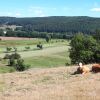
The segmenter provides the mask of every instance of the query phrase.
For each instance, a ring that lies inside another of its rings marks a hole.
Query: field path
[[[42,50],[31,51],[27,51],[19,52],[19,53],[22,57],[23,58],[34,57],[38,56],[42,56],[49,55],[62,52],[66,51],[67,52],[69,48],[69,46],[56,46],[58,47],[45,48]],[[0,55],[1,58],[4,57],[5,53],[3,53],[1,54]]]

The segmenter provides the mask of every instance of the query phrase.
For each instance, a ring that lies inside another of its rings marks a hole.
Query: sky
[[[100,0],[1,0],[0,3],[0,16],[4,16],[17,17],[37,17],[54,16],[85,16],[96,17],[100,17]]]

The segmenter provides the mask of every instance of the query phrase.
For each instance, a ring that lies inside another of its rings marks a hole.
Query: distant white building
[[[6,30],[8,28],[13,30],[13,31],[17,28],[21,28],[22,26],[10,25],[2,25],[1,24],[0,29]]]

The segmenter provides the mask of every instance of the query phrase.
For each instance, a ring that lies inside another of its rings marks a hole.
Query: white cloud
[[[100,7],[96,8],[93,8],[89,10],[95,12],[100,12]]]
[[[58,10],[58,8],[54,7],[44,7],[34,6],[30,6],[28,10],[28,12],[30,12],[32,14],[34,15],[32,16],[41,17],[49,16],[49,12],[50,13],[54,12]]]
[[[17,12],[15,13],[15,17],[20,17],[21,15],[21,13]]]
[[[35,9],[37,10],[34,10],[34,13],[39,17],[44,17],[45,16],[45,12],[44,14],[43,10],[39,9]]]
[[[0,12],[0,15],[3,16],[16,17],[21,17],[22,14],[18,12]]]
[[[45,12],[45,8],[41,7],[33,7],[31,6],[28,11],[31,13],[32,13],[37,17],[42,17],[46,16]]]
[[[12,16],[13,14],[11,12],[7,12],[7,16]]]

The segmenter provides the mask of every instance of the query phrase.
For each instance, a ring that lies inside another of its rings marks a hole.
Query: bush
[[[42,44],[37,44],[37,48],[42,49],[43,49],[43,48]]]
[[[67,66],[71,65],[70,62],[66,62],[65,65]]]
[[[100,63],[100,44],[98,43],[97,47],[95,49],[94,56],[95,62],[96,62]]]
[[[16,51],[17,53],[17,48],[15,47],[13,47],[15,53]]]
[[[15,64],[15,59],[11,58],[10,58],[8,62],[9,67],[10,66],[14,66]]]
[[[16,70],[21,71],[23,71],[29,68],[30,66],[29,65],[25,65],[24,62],[24,60],[23,59],[19,59],[18,58],[17,63],[15,66]]]
[[[76,35],[75,35],[71,41],[71,42],[70,46],[71,44],[70,54],[71,62],[75,64],[77,62],[81,62],[88,63],[95,62],[97,58],[94,57],[97,50],[96,51],[97,45],[97,41],[91,36],[85,36],[81,33],[80,33]]]
[[[11,47],[6,47],[7,52],[9,52],[13,49]]]
[[[29,50],[31,48],[28,46],[24,48],[27,50]]]
[[[20,54],[16,53],[10,55],[10,59],[17,59],[21,58]]]
[[[5,54],[4,58],[2,59],[9,59],[10,57],[10,55],[9,54]]]
[[[31,66],[24,64],[24,60],[22,59],[21,58],[20,54],[16,53],[10,55],[6,54],[4,58],[5,59],[10,59],[8,61],[8,65],[13,67],[18,71],[23,71],[29,68]]]
[[[50,35],[46,35],[46,39],[45,37],[47,43],[51,40],[51,36]]]

